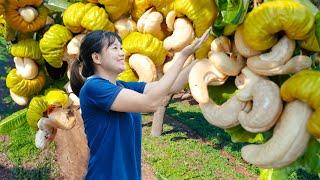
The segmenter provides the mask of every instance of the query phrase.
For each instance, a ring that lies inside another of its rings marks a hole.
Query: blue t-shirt
[[[101,179],[115,179],[119,180],[126,179],[141,179],[141,114],[139,113],[118,112],[110,110],[112,104],[122,88],[130,89],[142,93],[144,92],[145,82],[129,82],[117,81],[116,85],[111,83],[111,82],[98,76],[92,76],[86,80],[86,81],[80,92],[80,104],[85,131],[87,138],[90,151],[90,156],[88,166],[88,170],[85,179],[92,179],[96,180]]]

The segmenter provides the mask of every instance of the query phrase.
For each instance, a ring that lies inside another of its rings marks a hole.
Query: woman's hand
[[[181,50],[181,53],[185,54],[188,57],[196,51],[208,38],[211,30],[212,30],[212,27],[208,28],[202,36],[194,41],[193,42],[193,43],[187,46]]]

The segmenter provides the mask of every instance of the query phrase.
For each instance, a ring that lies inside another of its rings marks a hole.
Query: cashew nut
[[[219,85],[224,84],[228,77],[224,74],[218,71],[214,65],[210,60],[206,59],[202,59],[197,62],[193,67],[190,72],[189,77],[189,84],[192,95],[194,98],[198,103],[202,103],[204,104],[209,102],[209,98],[207,86],[208,84],[213,85]]]
[[[163,20],[162,14],[158,12],[152,12],[153,8],[151,8],[145,12],[140,18],[137,23],[137,28],[139,32],[143,33],[147,33],[151,34],[161,40],[164,38],[164,34],[161,29],[161,24]]]
[[[220,106],[216,104],[210,99],[208,103],[199,103],[199,105],[201,109],[203,115],[208,122],[213,125],[224,129],[233,127],[238,125],[239,123],[238,118],[239,112],[240,112],[245,108],[246,104],[247,103],[238,100],[236,96],[234,96]]]
[[[126,18],[123,18],[119,20],[114,23],[114,24],[116,31],[123,40],[129,33],[137,31],[137,27],[136,22],[130,19]]]
[[[19,13],[26,22],[30,23],[34,21],[34,19],[36,19],[38,15],[38,11],[34,8],[30,6],[26,6],[26,7],[19,8]]]
[[[192,43],[193,40],[195,36],[194,33],[193,27],[191,22],[186,19],[182,18],[178,18],[177,20],[176,18],[174,25],[174,29],[173,34],[165,39],[163,43],[165,49],[169,51],[174,51],[174,52],[182,50],[184,47]]]
[[[294,101],[287,104],[279,120],[274,129],[272,138],[264,144],[258,145],[247,145],[241,149],[242,158],[246,161],[259,167],[266,168],[278,168],[286,166],[294,161],[303,154],[307,146],[310,135],[307,131],[306,125],[309,118],[312,112],[311,108],[306,104],[300,101]]]
[[[231,76],[235,76],[239,74],[241,70],[245,65],[244,58],[239,54],[232,53],[229,58],[229,56],[226,53],[222,52],[214,52],[210,51],[208,55],[209,56],[209,60],[213,62],[213,63],[219,71],[227,75]]]
[[[148,57],[144,55],[138,54],[132,54],[129,59],[129,64],[131,68],[135,70],[139,77],[139,81],[142,82],[151,82],[155,80],[156,80],[157,76],[156,68],[155,65],[152,60]]]
[[[74,94],[71,88],[70,81],[69,82],[65,84],[64,88],[65,88],[67,93],[69,93],[69,100],[73,105],[80,106],[80,101],[78,97]]]
[[[180,52],[176,52],[178,53],[175,53],[172,60],[164,64],[163,68],[163,72],[164,74],[170,69],[171,65],[175,62],[176,58]],[[194,55],[193,54],[189,56],[185,62],[183,66],[183,68],[190,64],[194,59]]]
[[[28,102],[28,97],[26,97],[20,96],[16,94],[12,91],[10,89],[10,94],[13,101],[19,105],[20,105],[22,106],[27,104]]]
[[[212,41],[211,46],[211,51],[216,52],[224,52],[229,53],[231,50],[231,44],[230,40],[226,37],[225,36],[221,36],[217,38]]]
[[[296,73],[304,69],[310,68],[312,64],[312,61],[310,57],[302,55],[297,55],[284,64],[274,68],[270,69],[261,69],[257,68],[252,64],[254,63],[249,63],[249,61],[246,62],[248,62],[247,64],[250,69],[256,73],[260,75],[267,76],[271,76],[285,74]]]
[[[278,86],[273,82],[269,80],[260,80],[254,84],[251,88],[249,92],[253,102],[253,106],[250,112],[241,111],[239,114],[238,119],[243,128],[250,132],[263,132],[269,130],[275,124],[281,113],[282,109],[282,101],[280,95],[280,90]],[[247,91],[245,86],[239,93],[242,91]]]
[[[240,90],[237,94],[238,99],[242,101],[248,101],[252,100],[252,89],[257,82],[266,79],[265,77],[257,75],[250,70],[250,69],[246,67],[241,70],[242,73],[236,77],[235,82],[236,85],[239,90],[240,88]]]
[[[259,51],[257,51],[251,48],[245,43],[243,35],[241,34],[243,30],[243,26],[239,26],[241,27],[238,27],[235,33],[234,39],[235,41],[235,45],[237,50],[242,56],[247,57],[255,56],[256,55],[261,54],[261,52]]]
[[[175,19],[177,15],[175,11],[171,11],[167,14],[166,19],[166,23],[168,31],[172,32],[174,28],[174,25]]]
[[[71,110],[69,109],[57,108],[52,111],[52,112],[48,114],[48,120],[42,124],[38,124],[38,126],[40,129],[44,129],[48,126],[61,129],[68,130],[74,127],[75,123],[76,123],[75,116],[74,112]],[[44,128],[40,128],[40,127],[44,127]]]
[[[53,128],[48,128],[50,129],[43,130],[39,129],[36,134],[35,137],[35,146],[40,149],[42,150],[47,147],[48,144],[54,139],[57,132],[57,129]],[[45,119],[49,119],[47,118],[42,117],[38,122],[39,122]]]
[[[82,40],[85,36],[85,34],[79,34],[75,36],[70,40],[70,41],[67,46],[67,53],[68,59],[72,60],[76,60],[79,56],[80,51],[80,47]]]
[[[284,64],[290,59],[294,52],[295,46],[295,41],[290,39],[285,36],[283,36],[278,42],[275,46],[273,46],[270,52],[256,56],[248,58],[247,63],[249,67],[254,67],[254,69],[263,69],[261,70],[271,69]]]
[[[38,67],[37,65],[32,59],[24,57],[25,58],[15,57],[14,56],[14,60],[17,71],[17,75],[18,74],[25,79],[34,79],[38,74]]]
[[[79,34],[75,36],[70,40],[70,41],[67,46],[67,53],[70,55],[76,55],[78,56],[80,51],[80,47],[82,39],[85,37],[85,34]]]

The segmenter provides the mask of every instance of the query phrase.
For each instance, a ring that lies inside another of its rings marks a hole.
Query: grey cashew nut
[[[19,13],[24,20],[29,23],[33,22],[34,20],[35,19],[36,19],[38,15],[38,11],[34,8],[30,6],[26,6],[26,7],[19,8]]]
[[[224,74],[218,71],[217,69],[211,61],[207,59],[204,59],[200,60],[194,65],[189,74],[189,80],[188,80],[190,88],[192,95],[197,102],[200,103],[207,103],[209,102],[209,98],[207,86],[208,84],[213,85],[219,85],[224,84],[228,77]]]
[[[66,83],[64,87],[67,93],[69,93],[69,102],[73,104],[71,105],[80,106],[80,100],[73,92],[71,88],[70,81]]]
[[[221,36],[217,38],[212,41],[211,46],[211,51],[216,52],[223,52],[230,53],[231,51],[231,41],[225,36]]]
[[[248,101],[252,100],[252,89],[257,82],[266,79],[266,77],[260,76],[252,72],[249,68],[246,67],[241,70],[242,73],[237,76],[235,80],[235,83],[238,89],[240,89],[240,90],[237,94],[238,99],[242,101]]]
[[[242,148],[241,151],[242,158],[246,161],[259,167],[266,168],[280,168],[290,164],[300,157],[304,152],[307,146],[310,136],[306,129],[307,122],[312,112],[311,108],[307,104],[297,100],[287,104],[279,120],[274,129],[272,138],[265,143],[260,145],[248,145]]]
[[[167,14],[166,19],[166,23],[168,31],[170,31],[170,32],[174,30],[174,23],[177,15],[175,11],[171,11]]]
[[[14,93],[13,91],[9,90],[10,92],[11,97],[13,101],[19,105],[20,105],[22,106],[27,104],[28,102],[28,97],[26,97],[20,96]]]
[[[140,18],[137,23],[137,28],[139,32],[143,33],[147,33],[151,34],[159,39],[163,39],[164,35],[164,34],[161,29],[161,24],[163,20],[162,14],[158,12],[152,12],[153,8],[151,8],[145,12]]]
[[[163,42],[164,48],[169,51],[174,51],[174,52],[182,50],[185,47],[190,44],[191,44],[195,37],[193,27],[191,22],[184,18],[179,18],[175,20],[174,25],[174,30],[172,35],[166,38]]]
[[[239,112],[241,112],[246,107],[246,103],[238,100],[236,96],[234,96],[220,106],[216,104],[211,100],[210,99],[208,103],[199,103],[199,105],[201,109],[203,115],[208,122],[213,125],[224,129],[233,127],[238,125],[239,123],[238,118]]]
[[[146,82],[151,82],[155,80],[156,80],[157,76],[156,66],[150,58],[144,55],[138,54],[132,54],[129,59],[129,64],[132,69],[138,74],[139,80],[139,81]]]
[[[280,115],[282,111],[282,101],[280,95],[280,90],[278,86],[273,82],[269,80],[261,80],[254,84],[249,94],[252,98],[253,104],[252,108],[250,112],[241,111],[239,114],[238,119],[243,128],[250,132],[263,132],[268,130],[274,126]],[[240,92],[246,88],[245,86]]]
[[[56,129],[51,126],[50,126],[46,124],[50,124],[51,119],[44,117],[42,117],[38,122],[38,126],[39,128],[35,136],[35,146],[40,149],[43,149],[47,147],[49,143],[53,140],[57,132],[57,129]]]
[[[116,31],[123,40],[129,33],[137,31],[137,26],[136,22],[130,19],[126,18],[122,18],[122,19],[116,21],[114,24]]]
[[[14,61],[17,71],[18,74],[25,79],[34,79],[38,74],[38,67],[37,65],[32,59],[24,57],[25,58],[18,57],[14,57]]]
[[[247,61],[247,64],[250,69],[256,73],[260,75],[266,76],[270,76],[286,74],[296,73],[304,69],[307,69],[311,67],[312,63],[312,61],[310,57],[302,55],[298,55],[291,58],[291,59],[284,64],[274,68],[270,69],[261,69],[257,68],[249,61]]]
[[[284,64],[291,58],[294,52],[295,46],[295,41],[290,39],[285,36],[283,36],[278,42],[275,46],[273,46],[270,52],[262,54],[248,58],[247,63],[250,69],[251,66],[252,68],[253,69],[258,69],[265,70],[274,68]]]
[[[208,54],[209,59],[210,59],[219,71],[229,76],[235,76],[239,74],[241,70],[245,65],[244,58],[239,54],[234,46],[232,48],[232,53],[231,50],[231,44],[230,40],[226,37],[225,36],[221,36],[217,38],[211,43],[211,50]]]
[[[80,47],[82,40],[85,36],[87,34],[79,34],[75,36],[70,40],[70,41],[67,46],[67,53],[72,56],[76,56],[76,58],[78,58],[80,51]]]
[[[241,70],[245,65],[245,62],[243,58],[240,54],[238,54],[232,53],[229,57],[226,53],[222,52],[209,52],[209,58],[213,63],[219,71],[229,76],[235,76],[239,74]]]

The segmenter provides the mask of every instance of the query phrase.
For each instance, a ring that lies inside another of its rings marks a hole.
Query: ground
[[[82,120],[79,113],[76,113],[77,121],[76,126],[72,129],[68,131],[59,130],[55,139],[56,149],[55,161],[56,161],[58,166],[60,177],[59,175],[58,179],[82,179],[82,178],[86,171],[87,162],[88,154],[87,143],[85,138]],[[189,138],[196,139],[200,142],[204,144],[208,144],[210,146],[216,146],[211,142],[206,140],[193,131],[187,126],[171,117],[166,114],[164,118],[164,123],[177,127],[180,131],[187,132]],[[15,168],[14,164],[9,161],[4,153],[0,153],[0,179],[13,179],[12,175],[8,169]],[[149,180],[157,179],[155,170],[143,159],[142,162],[142,178]],[[250,179],[257,179],[258,177],[248,172],[246,168],[241,165],[234,167],[235,171]],[[180,97],[179,101],[182,103],[194,104],[196,103],[191,96],[184,95],[183,97],[178,95],[174,97]],[[221,149],[220,154],[223,157],[227,158],[229,162],[233,164],[235,158],[223,149]],[[147,152],[144,148],[142,151],[142,157],[147,157],[152,156],[151,152]],[[9,141],[5,136],[0,136],[0,141]],[[151,120],[147,123],[151,124]],[[55,179],[58,177],[54,177]]]

